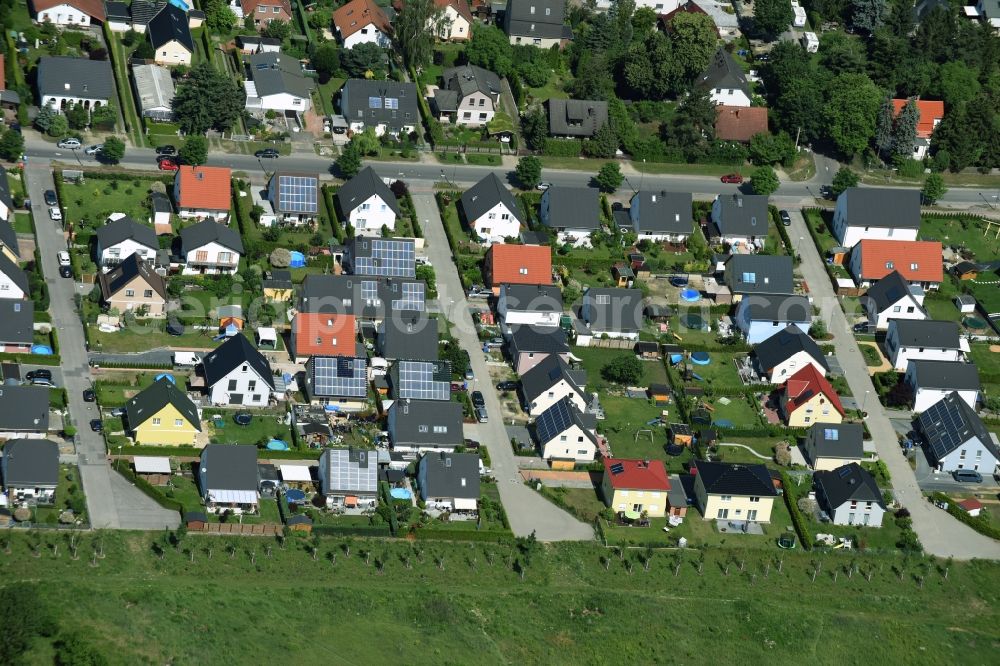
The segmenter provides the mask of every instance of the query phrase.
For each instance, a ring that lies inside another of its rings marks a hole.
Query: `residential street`
[[[811,239],[802,216],[798,211],[790,211],[792,222],[789,235],[802,259],[800,268],[822,317],[834,339],[836,354],[855,399],[864,404],[868,414],[867,423],[879,456],[889,469],[896,498],[911,512],[914,529],[926,551],[934,556],[962,559],[985,558],[1000,559],[1000,543],[976,532],[934,506],[923,497],[914,472],[904,457],[892,424],[878,399],[863,357],[857,345],[825,270],[824,263]]]
[[[508,436],[502,422],[500,402],[490,377],[451,252],[433,195],[413,193],[415,210],[427,241],[427,254],[435,268],[440,307],[454,327],[452,332],[471,356],[474,375],[473,388],[482,391],[490,418],[489,422],[465,427],[467,437],[478,440],[488,448],[495,477],[514,535],[527,536],[533,532],[541,541],[588,540],[594,537],[593,527],[577,520],[523,484]]]

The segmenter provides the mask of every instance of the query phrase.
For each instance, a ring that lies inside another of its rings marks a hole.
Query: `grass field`
[[[918,238],[922,240],[937,240],[948,246],[957,246],[967,248],[973,252],[977,261],[982,262],[987,262],[1000,257],[1000,240],[996,239],[997,226],[993,224],[992,233],[986,235],[986,221],[978,218],[957,217],[930,217],[924,216],[922,220]]]
[[[67,222],[79,226],[82,221],[94,227],[102,225],[110,213],[119,212],[127,214],[140,223],[147,221],[149,217],[149,210],[146,204],[147,196],[154,179],[148,178],[129,178],[114,181],[93,179],[87,180],[81,184],[63,183],[61,187],[63,213]]]
[[[33,558],[27,535],[11,534],[11,554],[0,554],[0,570],[8,587],[20,581],[46,581],[35,588],[41,607],[52,612],[59,631],[78,631],[113,664],[160,663],[261,663],[277,658],[302,662],[373,663],[394,659],[414,664],[478,663],[728,663],[738,653],[740,663],[848,663],[857,660],[860,648],[872,663],[952,663],[957,653],[965,663],[992,663],[995,658],[1000,565],[985,562],[951,563],[834,552],[823,555],[755,550],[746,538],[728,536],[727,549],[690,552],[609,551],[592,544],[541,546],[532,555],[521,579],[507,555],[518,550],[489,544],[320,540],[315,561],[309,543],[292,537],[282,550],[275,541],[186,536],[176,545],[153,546],[163,535],[98,533],[82,537],[78,560],[69,559],[65,545],[53,557],[51,543],[66,543],[66,535],[42,534],[41,557]],[[52,638],[36,637],[22,664],[53,663]],[[692,535],[710,526],[689,520]],[[91,558],[99,543],[105,558]],[[637,632],[636,618],[650,618]],[[281,608],[272,616],[260,611]]]

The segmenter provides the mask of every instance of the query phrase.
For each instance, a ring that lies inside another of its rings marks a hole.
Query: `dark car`
[[[953,477],[957,482],[968,483],[982,483],[983,479],[981,474],[975,470],[963,469],[953,471]]]
[[[791,221],[789,213],[785,210],[779,210],[779,217],[783,226],[787,227],[791,225]]]
[[[517,389],[518,383],[517,381],[502,381],[497,384],[496,388],[501,391],[514,391]]]
[[[103,431],[103,422],[99,419],[94,419],[90,421],[90,427],[93,432],[99,433]]]
[[[71,266],[59,266],[59,272],[60,276],[64,278],[72,278],[73,274]]]
[[[54,190],[46,190],[43,196],[46,206],[54,206],[58,205],[58,201],[56,193]]]
[[[739,184],[743,183],[743,175],[736,173],[730,173],[732,174],[727,174],[721,177],[721,182],[731,184]]]
[[[480,448],[480,442],[470,439],[466,438],[464,441],[464,447],[468,449],[472,449],[477,450]]]
[[[831,186],[827,185],[820,186],[820,193],[821,197],[827,199],[832,200],[836,198],[836,197]]]
[[[94,389],[85,389],[82,394],[84,402],[96,402],[96,395]]]
[[[471,400],[474,407],[485,407],[485,400],[482,392],[477,390],[472,392],[471,396]]]
[[[156,148],[156,154],[162,156],[168,156],[176,154],[177,150],[173,145],[164,145]]]
[[[867,322],[861,322],[854,324],[852,328],[855,333],[869,333],[871,329],[871,324]]]
[[[260,158],[279,158],[279,153],[276,149],[272,148],[268,148],[266,149],[259,150],[254,153],[255,157]]]
[[[52,372],[47,369],[37,369],[26,373],[25,378],[26,380],[31,381],[36,380],[34,379],[52,380]]]

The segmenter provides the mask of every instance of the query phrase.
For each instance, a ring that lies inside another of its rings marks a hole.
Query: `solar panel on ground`
[[[280,211],[310,214],[318,212],[318,177],[278,175],[278,207]]]

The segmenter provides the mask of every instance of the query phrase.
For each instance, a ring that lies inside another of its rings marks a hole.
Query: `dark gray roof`
[[[725,272],[724,281],[734,294],[791,294],[794,289],[793,264],[789,256],[750,254],[737,254],[731,256],[725,264]]]
[[[150,199],[152,206],[154,212],[174,213],[173,208],[170,198],[166,194],[159,192],[150,192]]]
[[[916,377],[917,387],[922,388],[947,389],[955,391],[964,390],[979,390],[981,386],[978,370],[976,364],[954,361],[918,360],[911,360],[908,369],[912,369]]]
[[[432,106],[436,107],[438,115],[451,112],[456,112],[460,103],[460,97],[457,91],[444,88],[439,88],[434,91],[433,95],[429,100]]]
[[[871,474],[856,463],[851,463],[837,469],[829,471],[819,471],[814,473],[814,480],[822,495],[826,498],[828,506],[832,509],[836,509],[846,502],[850,501],[875,502],[885,510],[881,492]]]
[[[497,98],[502,90],[499,76],[495,73],[475,65],[468,64],[443,70],[442,77],[443,87],[458,92],[463,99],[477,91],[491,98]]]
[[[543,445],[567,430],[570,426],[575,425],[584,431],[586,437],[596,446],[598,442],[593,431],[596,426],[596,417],[592,414],[582,414],[573,402],[568,397],[564,397],[544,411],[536,420],[536,433],[539,443]]]
[[[129,5],[125,2],[109,1],[105,3],[105,15],[108,20],[122,20],[126,21],[130,19]]]
[[[612,209],[612,218],[616,226],[624,232],[634,232],[634,227],[629,210],[620,207],[620,204],[615,204],[616,207]]]
[[[193,54],[194,48],[193,38],[186,13],[175,5],[168,3],[148,23],[147,30],[152,46],[156,49],[173,41],[177,41],[187,50]]]
[[[237,333],[203,358],[203,365],[206,381],[206,385],[210,387],[222,379],[241,364],[246,363],[273,389],[275,385],[270,366],[267,360],[258,350],[254,348],[242,333]]]
[[[49,389],[41,386],[1,386],[0,391],[0,430],[23,432],[47,432],[49,423]]]
[[[293,283],[290,270],[270,270],[270,276],[262,281],[262,288],[283,289],[293,289]]]
[[[167,4],[166,0],[133,0],[130,6],[130,12],[133,23],[141,25],[147,25],[159,12],[163,6]]]
[[[546,225],[554,229],[571,229],[598,230],[600,226],[599,214],[600,210],[599,194],[596,189],[580,187],[552,186],[542,196],[543,206],[547,201],[549,208],[549,218]]]
[[[960,334],[957,322],[949,321],[892,319],[889,327],[896,326],[896,337],[901,347],[921,347],[939,349],[960,349]]]
[[[558,136],[568,136],[591,137],[608,122],[608,105],[607,101],[587,100],[577,100],[552,98],[547,102],[549,113],[549,133]]]
[[[205,474],[204,478],[206,487],[201,489],[204,495],[210,490],[258,491],[258,481],[257,452],[256,447],[248,445],[232,445],[210,444],[202,450],[200,465]]]
[[[393,211],[397,215],[401,214],[396,197],[391,190],[374,171],[371,167],[365,167],[353,178],[343,184],[338,191],[336,195],[342,211],[346,214],[353,210],[366,201],[373,195],[379,196]]]
[[[745,308],[744,312],[748,314],[750,321],[759,321],[763,320],[798,323],[807,323],[811,321],[812,308],[806,297],[794,295],[764,294],[746,295],[740,304],[740,308]]]
[[[797,326],[789,325],[785,329],[761,342],[754,347],[753,352],[758,361],[759,367],[766,371],[772,369],[801,351],[805,351],[829,372],[829,366],[821,350],[814,340]]]
[[[0,299],[0,343],[12,344],[13,343],[30,344],[33,340],[34,302],[29,300],[20,300]]]
[[[550,235],[546,230],[534,231],[521,230],[520,239],[523,245],[549,245]]]
[[[504,283],[501,287],[501,294],[504,298],[508,311],[563,312],[562,295],[560,289],[553,285],[528,285]]]
[[[426,286],[423,281],[401,278],[356,276],[350,275],[322,275],[315,274],[307,276],[302,285],[300,296],[300,311],[310,313],[337,314],[353,314],[357,317],[368,319],[381,319],[389,314],[424,310]]]
[[[247,68],[249,75],[253,81],[258,97],[275,94],[288,93],[301,98],[309,98],[314,85],[314,81],[304,75],[299,61],[291,56],[277,52],[267,52],[249,56]]]
[[[698,79],[698,86],[709,89],[738,89],[750,96],[750,89],[746,74],[730,53],[721,47],[716,52],[705,71]]]
[[[558,327],[537,327],[529,325],[519,325],[511,327],[510,346],[512,356],[522,353],[564,354],[569,352],[566,332]]]
[[[165,405],[170,404],[192,425],[200,432],[201,426],[197,408],[187,395],[168,379],[164,377],[155,382],[151,385],[137,394],[124,405],[129,426],[133,430],[161,411]]]
[[[239,233],[230,227],[216,223],[212,220],[206,220],[181,229],[180,234],[182,248],[185,253],[210,243],[215,242],[240,254],[244,253],[244,247]]]
[[[0,274],[6,275],[10,280],[24,292],[27,297],[30,291],[28,278],[26,273],[4,253],[0,251]]]
[[[913,295],[914,291],[922,291],[918,286],[912,286],[895,270],[873,284],[860,299],[865,306],[877,313],[881,313],[898,302],[903,298],[909,295]],[[914,298],[914,305],[919,306],[918,302]]]
[[[131,254],[109,272],[98,274],[98,281],[104,299],[108,300],[127,286],[137,277],[141,278],[156,294],[165,299],[167,295],[165,279],[153,270],[150,265],[136,254]]]
[[[378,338],[379,352],[381,356],[388,359],[431,360],[438,359],[439,346],[438,325],[437,320],[428,318],[425,313],[417,311],[398,312],[385,318],[380,326]]]
[[[532,403],[537,397],[546,392],[553,386],[564,378],[578,394],[585,397],[584,388],[578,381],[580,373],[574,373],[559,355],[551,355],[521,376],[521,384],[523,396],[528,404]]]
[[[920,229],[920,191],[915,189],[893,188],[868,188],[854,187],[846,189],[840,196],[846,199],[846,219],[849,226],[858,227],[894,228],[901,229]]]
[[[1000,453],[981,419],[967,403],[956,392],[952,392],[920,414],[917,420],[918,427],[929,445],[932,453],[938,461],[975,438],[992,453],[994,457],[1000,459]]]
[[[55,442],[45,439],[20,439],[8,441],[3,448],[4,486],[11,487],[57,486],[59,478],[59,448]]]
[[[863,425],[855,423],[843,423],[839,424],[827,423],[815,423],[810,428],[806,437],[806,445],[817,457],[834,458],[859,459],[864,456],[863,445]]]
[[[11,249],[15,256],[20,257],[20,252],[18,244],[16,232],[9,221],[0,220],[0,244],[1,244]]]
[[[479,499],[480,493],[479,458],[477,454],[459,453],[431,452],[423,455],[419,464],[421,472],[420,477],[424,485],[420,490],[422,498],[450,498]]]
[[[14,208],[13,200],[11,195],[9,183],[7,174],[5,170],[0,169],[0,202],[4,203],[9,210]]]
[[[474,221],[501,202],[521,225],[525,224],[521,210],[511,191],[507,189],[499,178],[494,172],[490,172],[470,189],[464,192],[461,198],[461,204],[467,220]]]
[[[569,26],[564,26],[565,6],[561,0],[508,0],[504,16],[505,28],[508,35],[533,38],[556,39],[567,39],[573,37]]]
[[[390,435],[394,444],[406,444],[431,448],[437,446],[453,447],[462,445],[464,441],[462,425],[462,405],[456,401],[411,400],[396,400],[389,409],[393,415],[394,423],[390,430]],[[435,428],[445,428],[444,432],[434,432]]]
[[[720,215],[718,222],[719,233],[723,236],[748,237],[752,236],[762,238],[767,236],[770,222],[768,207],[768,197],[763,195],[749,195],[738,193],[730,195],[719,195]]]
[[[690,193],[644,190],[634,194],[630,204],[632,208],[631,213],[636,217],[633,226],[635,233],[653,233],[690,234],[693,230],[692,196]]]
[[[404,126],[415,126],[420,124],[417,95],[419,94],[415,83],[358,79],[349,79],[343,86],[341,94],[341,112],[348,123],[358,122],[370,125],[384,124],[392,131],[397,131]]]
[[[769,472],[766,466],[762,464],[740,464],[699,461],[695,462],[697,469],[697,474],[701,479],[708,494],[773,497],[777,495]]]
[[[582,312],[584,321],[592,327],[600,331],[634,332],[641,329],[644,321],[643,314],[644,307],[642,290],[636,289],[610,288],[590,288],[584,293]]]
[[[39,59],[37,69],[37,85],[40,95],[73,96],[84,98],[110,100],[115,94],[114,81],[109,61],[59,56],[44,56]]]
[[[98,247],[105,249],[129,239],[155,250],[159,248],[158,242],[154,231],[150,226],[140,224],[130,217],[126,215],[113,221],[108,222],[97,229]]]

